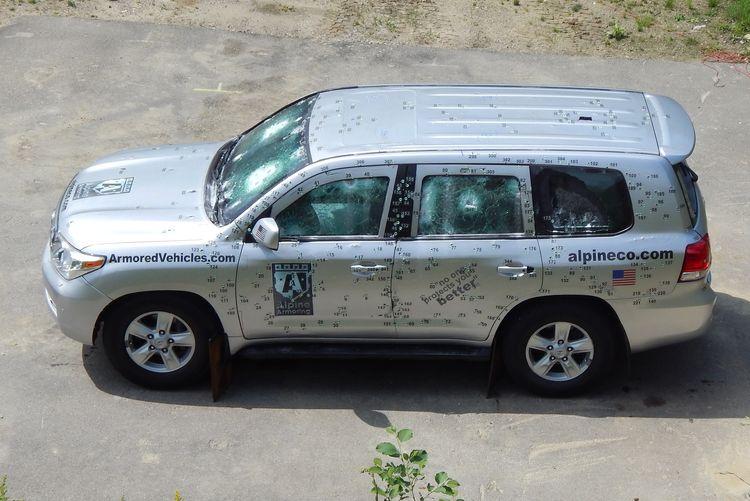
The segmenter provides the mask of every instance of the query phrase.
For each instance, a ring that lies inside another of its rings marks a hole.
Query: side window
[[[566,166],[560,167],[532,166],[531,172],[537,235],[576,234],[604,234],[621,232],[633,225],[633,214],[627,184],[621,172],[611,169]]]
[[[426,176],[422,183],[418,227],[418,235],[477,235],[523,233],[523,226],[519,182],[517,178],[509,176],[441,175],[439,176]]]
[[[279,213],[276,217],[281,237],[318,236],[378,236],[379,229],[390,178],[384,177],[369,178],[349,179],[331,182],[314,188]]]

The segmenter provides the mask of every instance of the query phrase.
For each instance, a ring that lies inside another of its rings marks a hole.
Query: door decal
[[[272,273],[274,289],[274,308],[276,316],[313,315],[313,305],[312,282],[311,263],[272,263]]]

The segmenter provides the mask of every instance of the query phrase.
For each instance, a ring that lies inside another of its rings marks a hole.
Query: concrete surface
[[[177,488],[189,499],[368,499],[368,479],[358,472],[372,457],[388,423],[415,428],[414,445],[430,450],[432,471],[446,470],[461,482],[467,499],[728,499],[750,492],[750,302],[748,254],[750,79],[726,66],[717,66],[721,80],[714,86],[714,71],[698,63],[611,60],[353,45],[329,45],[200,29],[53,18],[23,18],[0,30],[0,178],[2,221],[0,320],[0,473],[9,475],[10,495],[27,499],[169,499]],[[239,365],[234,385],[221,403],[211,404],[207,385],[171,393],[145,391],[124,381],[111,370],[100,349],[85,349],[61,335],[45,309],[38,261],[48,233],[50,212],[71,176],[98,156],[123,147],[227,138],[295,97],[320,88],[352,83],[381,82],[541,83],[622,87],[672,95],[685,105],[697,125],[698,145],[692,161],[707,199],[714,252],[714,284],[720,295],[714,326],[706,338],[634,357],[631,375],[585,397],[566,400],[538,399],[504,383],[497,399],[484,399],[485,366],[467,363],[333,362],[270,362]]]

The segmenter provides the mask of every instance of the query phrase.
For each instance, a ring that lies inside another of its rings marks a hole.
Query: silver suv
[[[294,102],[228,142],[129,150],[102,159],[74,176],[53,215],[50,241],[42,261],[48,303],[64,334],[89,345],[99,337],[111,362],[129,379],[151,387],[173,387],[204,376],[209,364],[209,340],[221,339],[227,353],[251,356],[460,356],[490,359],[531,390],[546,394],[571,394],[602,378],[620,356],[699,335],[710,323],[715,297],[710,285],[711,257],[705,212],[695,173],[685,164],[694,147],[694,129],[684,109],[670,98],[637,92],[591,89],[488,86],[383,86],[344,88],[317,93]]]

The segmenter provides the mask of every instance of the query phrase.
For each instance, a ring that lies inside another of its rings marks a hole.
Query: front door
[[[383,238],[395,175],[395,167],[383,166],[332,170],[310,178],[279,199],[270,210],[279,227],[281,237],[278,251],[270,250],[256,243],[247,243],[243,245],[238,273],[237,288],[239,311],[244,336],[248,338],[291,337],[394,337],[390,289],[395,240]]]
[[[541,289],[542,277],[541,255],[534,233],[528,166],[422,165],[417,167],[413,214],[410,237],[397,241],[393,285],[394,320],[399,338],[483,340],[490,335],[493,324],[504,308],[518,299],[535,295]]]

